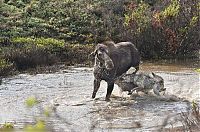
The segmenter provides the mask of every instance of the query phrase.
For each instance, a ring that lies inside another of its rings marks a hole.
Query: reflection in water
[[[179,71],[183,73],[186,71],[191,71],[195,68],[199,68],[200,66],[200,60],[173,60],[169,61],[171,60],[164,60],[160,61],[155,61],[151,62],[147,61],[147,62],[141,64],[141,67],[142,71],[157,71],[174,72],[179,72]]]
[[[132,131],[149,131],[158,130],[163,123],[163,119],[173,114],[173,118],[170,118],[169,122],[173,123],[177,120],[179,120],[178,113],[189,111],[188,103],[179,98],[184,98],[188,100],[200,100],[199,81],[199,73],[195,73],[193,69],[199,67],[199,62],[195,62],[188,64],[184,63],[179,65],[172,63],[168,64],[165,62],[153,62],[155,63],[146,62],[141,65],[141,71],[149,72],[153,71],[164,78],[165,82],[165,87],[167,88],[166,97],[170,95],[170,99],[165,99],[159,98],[152,94],[148,95],[139,95],[130,97],[124,96],[119,96],[119,91],[116,85],[113,94],[116,96],[112,96],[111,102],[103,101],[106,93],[106,83],[103,82],[97,94],[97,99],[94,100],[90,99],[93,88],[93,76],[91,68],[72,68],[69,70],[63,70],[56,73],[31,75],[26,74],[22,74],[12,77],[3,79],[2,85],[0,85],[0,123],[9,122],[15,122],[15,127],[21,128],[28,123],[35,122],[35,118],[41,116],[41,112],[39,107],[54,106],[56,111],[49,118],[45,118],[51,129],[55,131]],[[24,101],[31,96],[36,96],[40,100],[40,104],[32,108],[26,108]],[[179,126],[181,122],[179,122],[174,125]]]

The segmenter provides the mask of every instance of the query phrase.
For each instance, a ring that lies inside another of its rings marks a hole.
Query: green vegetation
[[[25,102],[28,107],[32,107],[38,103],[37,99],[34,97],[30,97],[25,101],[27,102]]]
[[[12,72],[13,67],[13,63],[12,63],[8,61],[4,58],[1,58],[0,56],[0,75],[9,75],[10,73],[11,72]]]
[[[173,0],[169,1],[163,0],[165,1],[160,1],[149,3],[150,1],[146,3],[133,1],[129,4],[126,15],[126,26],[132,31],[129,33],[133,34],[129,38],[135,42],[141,53],[144,58],[166,58],[191,57],[199,54],[198,52],[200,40],[199,36],[200,32],[198,27],[200,26],[199,18],[200,14],[199,15],[198,1],[191,1],[187,0],[183,2],[184,1]]]
[[[112,39],[116,42],[123,41],[130,41],[135,43],[140,52],[142,57],[148,59],[156,58],[157,59],[163,58],[194,57],[200,55],[198,54],[200,39],[200,33],[199,29],[200,23],[199,18],[200,20],[200,2],[193,0],[180,1],[176,0],[142,0],[119,0],[115,1],[103,0],[50,0],[0,0],[0,60],[4,61],[0,66],[4,69],[8,64],[9,69],[14,68],[18,70],[23,70],[29,68],[34,68],[43,65],[51,65],[60,62],[65,62],[72,65],[78,63],[84,63],[88,64],[88,59],[87,57],[93,49],[93,45],[99,42]],[[1,71],[0,74],[2,75],[6,74]]]
[[[88,56],[94,49],[94,45],[90,44],[78,45],[80,44],[68,44],[62,40],[59,40],[51,38],[42,38],[20,37],[16,37],[18,38],[14,38],[10,39],[4,38],[0,40],[1,49],[0,52],[1,54],[0,58],[2,58],[0,61],[0,73],[1,75],[5,75],[9,71],[14,68],[18,70],[24,70],[28,68],[35,68],[38,66],[48,65],[52,65],[58,62],[64,62],[69,65],[71,65],[79,63],[89,64]]]
[[[12,65],[13,64],[9,64],[9,62],[4,59],[1,59],[0,62],[0,69],[5,69],[3,68],[8,67]]]
[[[31,125],[29,124],[26,125],[23,130],[25,131],[23,132],[37,132],[35,131],[40,132],[46,132],[47,130],[45,122],[45,120],[41,119],[37,119],[35,124],[32,125],[31,123]],[[30,108],[31,108],[36,105],[39,104],[37,105],[41,105],[36,97],[32,96],[28,98],[25,102],[26,106]],[[46,107],[47,108],[42,109],[44,108],[42,106],[38,107],[41,113],[40,113],[42,117],[43,114],[47,117],[51,116],[50,115],[50,109]]]
[[[44,115],[47,117],[49,117],[51,112],[53,111],[51,109],[46,107],[44,110]]]
[[[35,125],[27,125],[24,130],[24,132],[46,132],[47,131],[46,128],[45,121],[39,120],[38,120]]]
[[[195,71],[200,73],[200,67],[199,69],[195,69]]]
[[[14,132],[14,124],[12,123],[7,123],[7,122],[1,126],[0,127],[0,131],[7,132]]]
[[[129,12],[131,13],[125,14],[125,22],[126,26],[129,26],[131,22],[132,24],[133,20],[135,24],[137,24],[135,31],[136,31],[135,34],[139,34],[147,28],[149,23],[150,23],[150,19],[149,17],[151,16],[148,16],[149,9],[149,5],[146,3],[142,2],[138,4],[138,7],[131,11]]]

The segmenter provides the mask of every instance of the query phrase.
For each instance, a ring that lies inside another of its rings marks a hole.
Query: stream
[[[91,131],[100,132],[116,132],[121,131],[126,132],[155,131],[159,131],[164,123],[165,128],[177,127],[182,125],[180,115],[183,112],[187,112],[190,108],[188,101],[196,100],[199,105],[200,103],[200,73],[196,73],[194,69],[200,67],[199,61],[183,62],[173,62],[164,61],[160,62],[143,62],[141,65],[140,71],[145,72],[154,72],[164,78],[164,83],[166,90],[165,95],[173,96],[177,98],[182,98],[179,100],[164,100],[160,99],[153,94],[145,95],[129,96],[124,93],[120,94],[118,86],[116,84],[110,102],[105,102],[106,88],[106,83],[102,82],[95,99],[91,99],[91,95],[93,90],[93,77],[92,68],[84,67],[68,67],[70,68],[60,70],[54,73],[34,74],[20,74],[7,78],[3,78],[0,88],[0,124],[4,124],[5,122],[9,122],[13,123],[16,130],[22,130],[26,124],[34,124],[36,120],[41,118],[45,120],[47,126],[49,131],[64,132],[78,131],[87,132]],[[40,102],[31,108],[27,107],[25,101],[28,98],[34,96]],[[48,118],[42,112],[44,108],[53,109]],[[165,123],[166,119],[168,119],[166,125]]]

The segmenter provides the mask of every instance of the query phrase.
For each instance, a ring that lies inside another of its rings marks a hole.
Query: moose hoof
[[[110,98],[105,98],[105,101],[109,102],[110,100]]]
[[[92,99],[94,99],[96,95],[94,94],[92,94]]]

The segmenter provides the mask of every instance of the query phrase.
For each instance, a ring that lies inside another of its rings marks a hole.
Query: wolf
[[[146,95],[151,90],[153,90],[154,94],[160,96],[160,92],[165,91],[166,91],[166,88],[164,88],[164,80],[161,76],[157,75],[156,74],[152,72],[151,74],[142,73],[132,74],[125,74],[116,79],[115,84],[117,84],[121,89],[121,91],[126,91],[130,92],[128,93],[129,95],[133,93],[135,90],[138,93],[140,91],[144,92]]]

